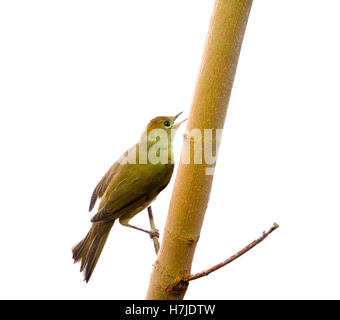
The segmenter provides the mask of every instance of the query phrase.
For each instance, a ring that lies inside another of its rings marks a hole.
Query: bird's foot
[[[150,238],[153,239],[155,236],[155,238],[159,238],[160,234],[159,235],[159,230],[157,229],[153,229],[149,231]]]

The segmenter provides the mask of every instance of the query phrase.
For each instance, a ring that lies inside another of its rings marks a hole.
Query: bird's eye
[[[169,121],[165,121],[164,124],[165,127],[170,127],[170,122]]]

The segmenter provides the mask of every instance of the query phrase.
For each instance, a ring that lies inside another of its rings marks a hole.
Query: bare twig
[[[276,223],[274,223],[272,227],[266,232],[262,232],[264,233],[260,237],[249,244],[244,248],[232,256],[220,263],[210,268],[195,274],[194,274],[184,277],[182,281],[186,282],[200,278],[204,276],[206,276],[213,272],[230,263],[235,260],[254,247],[261,242],[271,233],[280,226]]]
[[[151,206],[150,206],[146,209],[148,209],[148,213],[149,217],[150,225],[152,231],[157,231],[157,229],[155,227]],[[157,256],[160,247],[159,242],[157,237],[153,236],[152,239],[153,241],[156,254]]]

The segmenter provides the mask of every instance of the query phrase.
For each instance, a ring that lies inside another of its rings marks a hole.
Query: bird
[[[146,230],[132,225],[128,222],[137,214],[149,206],[156,198],[159,193],[168,185],[174,170],[173,151],[173,141],[177,129],[186,119],[176,124],[176,120],[182,112],[174,116],[159,116],[152,119],[143,132],[138,142],[126,151],[108,170],[94,189],[90,200],[89,211],[93,209],[98,199],[100,200],[97,212],[91,219],[92,225],[85,238],[72,248],[72,256],[75,263],[80,262],[80,272],[83,272],[84,280],[87,284],[90,279],[112,228],[117,219],[121,225],[148,233],[151,237],[159,237],[158,230]]]

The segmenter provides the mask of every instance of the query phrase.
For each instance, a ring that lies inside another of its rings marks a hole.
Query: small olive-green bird
[[[172,159],[172,147],[174,134],[178,128],[185,120],[175,124],[175,121],[181,113],[173,117],[162,116],[152,119],[143,133],[138,143],[124,153],[118,161],[112,165],[100,181],[94,190],[90,201],[89,212],[93,209],[97,199],[101,198],[97,213],[91,218],[92,226],[84,239],[73,248],[73,258],[75,263],[81,261],[80,271],[84,273],[84,280],[88,282],[92,274],[97,263],[111,229],[115,221],[118,219],[121,225],[133,228],[148,233],[152,236],[158,236],[154,232],[142,229],[129,224],[130,219],[149,206],[156,197],[168,184],[171,178],[173,172],[174,166]],[[161,154],[166,155],[166,162],[163,157],[162,161],[154,161],[150,155],[155,151],[154,158]],[[154,137],[150,139],[151,134],[156,129],[163,129],[156,131],[163,133],[163,139],[161,135],[156,139]],[[127,161],[130,154],[135,155],[135,161]]]

